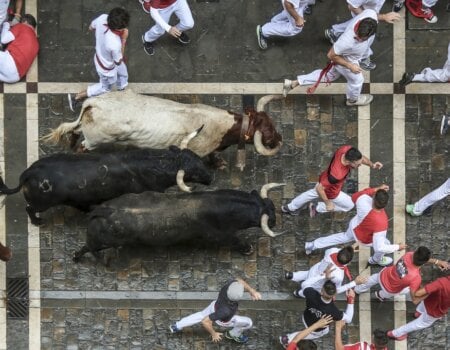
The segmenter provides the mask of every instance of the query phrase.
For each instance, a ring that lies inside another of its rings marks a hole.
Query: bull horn
[[[256,111],[259,112],[263,112],[266,104],[273,100],[282,99],[283,99],[283,95],[267,95],[262,97],[258,100],[257,105]]]
[[[267,198],[267,194],[270,189],[277,187],[284,186],[287,184],[283,183],[270,183],[263,185],[260,191],[260,195],[263,199]]]
[[[185,192],[191,192],[192,190],[192,188],[188,186],[184,183],[184,178],[185,172],[184,170],[180,170],[177,172],[176,179],[177,184],[181,190]]]
[[[204,127],[204,123],[200,128],[197,129],[193,132],[189,134],[185,137],[182,140],[180,144],[180,149],[186,149],[188,145],[188,144],[192,139],[198,135],[203,128]]]
[[[257,130],[254,134],[254,145],[257,152],[262,155],[267,156],[272,156],[276,154],[280,149],[282,145],[282,142],[279,142],[279,143],[275,148],[271,149],[264,146],[262,142],[262,134],[261,132]]]
[[[261,218],[261,228],[264,233],[273,238],[281,234],[282,233],[275,233],[269,228],[268,223],[269,217],[267,214],[263,214]]]

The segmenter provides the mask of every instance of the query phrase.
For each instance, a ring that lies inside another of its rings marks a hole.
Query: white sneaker
[[[374,258],[370,257],[368,263],[371,265],[378,265],[384,267],[392,264],[393,263],[393,259],[389,257],[383,256],[381,260],[377,262],[372,259]]]
[[[288,79],[284,79],[283,86],[283,91],[282,93],[284,97],[286,97],[289,91],[292,90],[292,81]]]
[[[373,96],[369,94],[363,94],[359,96],[357,100],[351,100],[347,99],[346,101],[346,105],[349,106],[363,106],[367,105],[371,103],[373,99]]]

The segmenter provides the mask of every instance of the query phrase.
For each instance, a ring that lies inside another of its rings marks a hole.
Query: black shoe
[[[299,210],[291,211],[288,206],[289,205],[283,205],[281,208],[282,213],[289,214],[293,216],[298,216],[299,214]]]
[[[303,13],[305,14],[303,15],[311,15],[312,13],[312,7],[314,6],[310,5],[307,5],[305,8]]]
[[[183,44],[188,44],[190,43],[190,39],[188,35],[184,32],[183,31],[179,37],[178,36],[178,41]]]
[[[155,52],[153,42],[149,42],[145,41],[144,35],[141,36],[144,48],[144,50],[147,54],[148,55],[153,56]]]
[[[416,74],[412,73],[405,72],[402,77],[402,78],[399,82],[400,85],[405,86],[411,83],[412,82],[415,75]]]
[[[74,98],[76,97],[71,95],[73,94],[68,93],[68,99],[69,107],[72,112],[75,112],[75,108],[76,108],[79,102],[79,101]]]
[[[285,273],[285,279],[288,280],[292,280],[293,276],[293,272],[288,271],[286,272]]]
[[[294,297],[298,298],[302,298],[299,294],[300,288],[299,290],[295,290],[293,293]]]
[[[405,0],[394,0],[394,2],[392,10],[394,12],[398,12],[403,8]]]

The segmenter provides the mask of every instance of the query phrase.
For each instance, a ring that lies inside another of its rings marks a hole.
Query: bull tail
[[[85,112],[89,111],[92,107],[88,105],[86,106],[83,105],[83,107],[77,120],[71,122],[63,123],[56,128],[51,130],[48,134],[41,137],[40,140],[46,143],[55,144],[64,144],[68,143],[63,140],[65,135],[70,134],[74,134],[80,126]]]
[[[13,188],[11,189],[6,186],[1,176],[0,178],[0,195],[8,195],[13,194],[19,192],[23,184],[20,182],[18,186],[15,188]]]

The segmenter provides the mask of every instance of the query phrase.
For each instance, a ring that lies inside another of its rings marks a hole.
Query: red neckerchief
[[[342,264],[338,262],[337,257],[337,253],[334,253],[330,255],[330,257],[333,263],[339,268],[343,270],[346,277],[351,281],[353,280],[353,278],[350,271],[347,266]]]
[[[107,28],[104,33],[105,33],[109,30],[113,33],[117,35],[122,39],[122,37],[123,31],[117,30],[113,30],[109,28],[107,24],[105,24],[103,25]]]
[[[315,82],[313,86],[308,88],[307,90],[307,94],[313,94],[320,83],[322,79],[322,78],[325,74],[326,80],[326,85],[332,84],[331,83],[329,79],[326,75],[331,69],[335,64],[333,61],[329,61],[325,67],[321,70],[318,80]]]
[[[376,350],[376,348],[374,344],[370,344],[370,350]],[[389,348],[386,347],[384,348],[383,349],[383,350],[387,350]]]

